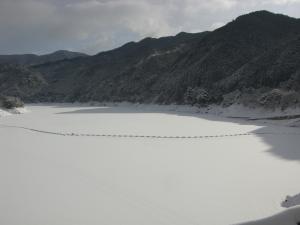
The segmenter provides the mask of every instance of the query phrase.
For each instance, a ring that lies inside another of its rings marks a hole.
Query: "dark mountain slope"
[[[83,57],[88,56],[82,53],[80,53],[63,50],[59,50],[59,51],[44,55],[27,54],[15,55],[0,55],[0,63],[9,63],[25,65],[34,65],[57,61],[66,59],[70,59],[79,57]]]
[[[290,41],[278,45],[271,50],[255,58],[230,76],[226,77],[218,86],[228,90],[239,89],[243,87],[259,88],[261,87],[276,88],[280,87],[283,88],[287,88],[299,91],[299,85],[296,81],[300,68],[300,34],[298,37]]]
[[[261,11],[253,13],[236,18],[237,19],[223,27],[207,35],[198,45],[196,49],[188,53],[189,55],[185,58],[186,64],[182,66],[186,68],[194,75],[193,81],[197,81],[196,86],[203,85],[209,88],[219,81],[229,76],[253,59],[271,50],[279,44],[287,42],[300,35],[300,21],[296,19],[280,15],[273,14],[265,11]]]
[[[35,101],[35,95],[41,91],[42,87],[47,86],[46,82],[40,73],[23,66],[14,64],[0,64],[0,94],[6,96],[11,96],[20,97],[26,101]]]
[[[281,44],[269,51],[256,58],[225,79],[218,83],[216,86],[223,90],[223,92],[231,92],[239,95],[241,103],[246,104],[250,100],[257,105],[262,105],[274,108],[274,107],[279,106],[283,108],[297,106],[300,104],[300,34],[298,37],[288,42]]]
[[[175,36],[156,39],[148,38],[136,43],[132,42],[113,50],[100,53],[94,56],[52,62],[31,67],[36,71],[42,74],[48,84],[44,86],[32,99],[43,101],[120,101],[193,104],[207,105],[213,103],[228,105],[235,103],[241,103],[247,105],[260,105],[268,107],[279,106],[294,106],[300,103],[299,90],[299,70],[300,66],[299,57],[300,20],[264,11],[260,11],[244,15],[239,17],[225,26],[214,31],[195,34],[181,33]],[[290,101],[286,99],[294,99]]]
[[[44,74],[50,86],[44,91],[46,99],[41,99],[47,101],[72,101],[76,100],[85,101],[91,100],[102,101],[120,101],[124,100],[133,101],[151,101],[158,93],[151,94],[147,89],[154,83],[157,82],[157,78],[164,72],[168,72],[171,65],[175,63],[179,56],[184,52],[188,51],[209,32],[194,34],[181,33],[174,37],[168,37],[156,39],[152,38],[148,38],[136,43],[132,42],[114,50],[101,53],[95,56],[82,59],[67,60],[55,63],[50,63],[34,67],[34,68]]]

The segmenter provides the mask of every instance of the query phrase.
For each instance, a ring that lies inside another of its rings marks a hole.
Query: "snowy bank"
[[[125,107],[134,107],[138,110],[139,109],[153,111],[172,111],[176,112],[185,113],[206,114],[220,117],[231,118],[235,118],[260,121],[264,123],[287,126],[296,127],[300,127],[300,108],[289,108],[282,110],[278,108],[273,110],[260,107],[247,107],[240,104],[234,104],[230,106],[225,107],[218,105],[211,105],[206,107],[202,107],[187,105],[179,105],[173,104],[167,105],[147,104],[131,103],[127,102],[113,103],[109,102],[103,103],[95,102],[91,102],[86,104],[83,104],[83,106],[99,106],[114,107],[118,106]]]
[[[300,223],[300,207],[294,207],[269,217],[259,220],[248,222],[240,224],[241,225],[299,225]]]
[[[155,111],[174,111],[178,112],[191,113],[208,114],[217,116],[226,117],[253,119],[269,119],[273,117],[291,116],[298,115],[300,116],[300,108],[288,108],[284,110],[278,108],[273,110],[260,107],[248,107],[241,104],[235,104],[225,107],[221,105],[217,105],[213,104],[206,107],[201,107],[197,105],[191,106],[193,105],[164,104],[142,103],[120,102],[95,102],[93,101],[84,103],[80,102],[68,103],[56,103],[48,102],[36,104],[27,104],[30,105],[51,106],[52,105],[68,106],[89,107],[89,106],[96,107],[134,107],[135,109],[139,109]]]
[[[298,194],[293,196],[289,196],[289,194],[286,198],[281,204],[282,207],[289,208],[295,206],[300,205],[300,193]]]
[[[9,113],[9,112],[5,110],[0,108],[0,117],[11,115],[11,113]]]
[[[192,106],[193,105],[184,105],[170,104],[166,105],[160,104],[147,104],[141,103],[119,102],[95,102],[81,103],[75,102],[77,103],[67,103],[67,105],[71,105],[94,106],[101,106],[101,107],[105,106],[109,107],[124,106],[128,107],[129,106],[133,106],[137,108],[148,108],[160,110],[164,109],[165,110],[170,110],[182,112],[198,113],[205,114],[209,114],[227,117],[232,117],[253,118],[251,119],[258,118],[265,118],[282,116],[293,115],[300,115],[300,108],[288,108],[284,110],[278,108],[273,110],[260,107],[247,107],[241,104],[234,104],[226,107],[219,105],[210,105],[206,107],[200,107],[196,105]],[[59,104],[64,104],[63,102]]]
[[[27,108],[23,107],[19,107],[21,108],[6,109],[0,108],[0,117],[7,116],[14,114],[21,114],[29,112]]]

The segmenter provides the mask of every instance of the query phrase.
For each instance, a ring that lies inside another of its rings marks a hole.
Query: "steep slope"
[[[215,86],[220,88],[225,92],[231,92],[233,98],[239,97],[238,102],[245,104],[263,105],[264,106],[274,108],[279,105],[283,109],[288,107],[299,106],[300,100],[300,35],[291,40],[278,45],[271,50],[255,58],[251,61],[229,76],[217,83]]]
[[[181,33],[174,37],[166,37],[157,39],[151,38],[147,38],[137,43],[132,42],[114,50],[101,53],[95,56],[81,59],[68,60],[36,66],[35,69],[44,74],[46,79],[50,84],[48,89],[44,91],[46,97],[40,100],[51,101],[86,101],[90,100],[103,101],[120,101],[124,100],[131,101],[152,101],[158,94],[149,89],[153,84],[158,82],[162,73],[169,71],[171,66],[175,63],[184,52],[190,51],[193,46],[201,39],[209,33],[205,32],[196,34]]]
[[[64,50],[60,50],[58,51],[44,55],[26,54],[16,55],[0,55],[0,63],[11,63],[25,65],[34,65],[57,61],[66,59],[70,59],[79,57],[83,57],[88,56],[82,53],[74,52]]]
[[[264,11],[257,12],[242,16],[238,18],[234,21],[206,36],[203,41],[198,44],[197,48],[188,55],[185,60],[185,64],[189,72],[195,75],[194,79],[197,80],[196,84],[208,87],[213,86],[215,82],[217,82],[231,75],[250,61],[262,55],[271,50],[279,44],[284,43],[296,37],[300,34],[300,21],[286,16],[274,14]]]
[[[280,80],[289,79],[290,70],[284,63],[292,59],[294,69],[300,67],[299,61],[296,55],[286,53],[284,58],[282,55],[286,51],[285,48],[289,45],[295,44],[295,40],[300,36],[300,20],[281,15],[273,14],[266,11],[259,11],[242,16],[223,27],[208,35],[202,40],[194,51],[187,53],[189,54],[185,59],[183,68],[186,68],[186,75],[182,76],[182,81],[191,80],[187,85],[191,85],[194,88],[199,86],[208,92],[211,99],[218,102],[223,101],[227,94],[236,91],[248,94],[249,88],[258,89],[270,87],[270,79],[273,83],[272,88],[279,88]],[[255,101],[260,98],[257,90],[250,93],[251,100],[247,98],[246,102],[242,101],[244,103],[251,101]],[[278,59],[277,72],[275,75],[272,70],[275,57]],[[267,68],[270,73],[264,73]],[[289,46],[292,49],[296,47]],[[263,80],[266,82],[257,82]]]

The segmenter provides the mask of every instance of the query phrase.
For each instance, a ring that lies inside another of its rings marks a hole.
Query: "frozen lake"
[[[300,134],[300,129],[276,126],[251,124],[241,120],[231,120],[222,118],[172,111],[163,108],[125,106],[113,107],[83,107],[71,105],[32,105],[28,107],[31,113],[1,117],[0,124],[17,127],[0,127],[0,224],[11,225],[130,225],[219,225],[232,224],[265,217],[282,210],[280,204],[287,194],[294,195],[300,192]],[[241,136],[201,138],[197,139],[183,138],[160,139],[154,138],[91,137],[85,136],[64,136],[27,130],[18,127],[61,133],[153,135],[158,136],[210,136],[254,132],[258,134]]]

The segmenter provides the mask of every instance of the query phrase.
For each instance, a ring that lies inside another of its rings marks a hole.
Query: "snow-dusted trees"
[[[186,104],[190,104],[193,105],[197,104],[202,105],[206,105],[209,101],[209,96],[208,92],[204,89],[199,87],[193,87],[195,88],[189,87],[188,87],[184,96],[184,100]]]

